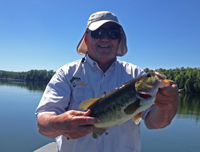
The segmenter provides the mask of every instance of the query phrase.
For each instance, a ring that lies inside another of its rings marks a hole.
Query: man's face
[[[116,57],[117,52],[119,43],[120,42],[120,38],[115,40],[111,39],[108,38],[106,34],[104,34],[103,38],[99,39],[95,39],[91,37],[88,33],[86,33],[85,40],[85,42],[88,48],[88,54],[90,57],[91,58],[97,62],[102,64],[113,61]],[[117,28],[117,25],[114,23],[107,23],[103,25],[102,24],[101,28]]]

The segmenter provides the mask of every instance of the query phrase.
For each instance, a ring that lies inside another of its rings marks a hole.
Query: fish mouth
[[[144,99],[148,99],[152,97],[152,95],[144,93],[141,93],[137,92],[137,93],[140,97]]]

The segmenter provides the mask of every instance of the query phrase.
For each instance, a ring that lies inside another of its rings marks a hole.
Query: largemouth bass
[[[166,78],[164,74],[158,71],[153,71],[155,72],[148,73],[140,77],[133,79],[121,86],[115,89],[108,94],[104,95],[100,98],[92,98],[85,100],[80,104],[79,109],[84,110],[90,109],[91,111],[90,116],[100,118],[101,122],[94,124],[95,128],[93,135],[92,133],[93,138],[97,138],[101,136],[105,131],[111,127],[122,124],[132,118],[138,125],[142,117],[142,112],[149,108],[154,103],[158,89],[167,86],[171,83]]]

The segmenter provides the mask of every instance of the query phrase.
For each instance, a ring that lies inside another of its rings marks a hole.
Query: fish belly
[[[127,121],[128,121],[128,120],[133,118],[133,116],[130,116],[124,115],[124,117],[109,121],[105,122],[97,123],[93,125],[97,128],[108,128],[119,125]]]

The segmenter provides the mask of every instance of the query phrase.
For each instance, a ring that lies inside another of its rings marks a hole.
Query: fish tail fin
[[[95,128],[95,129],[92,135],[94,139],[95,138],[96,139],[100,137],[107,129]]]

